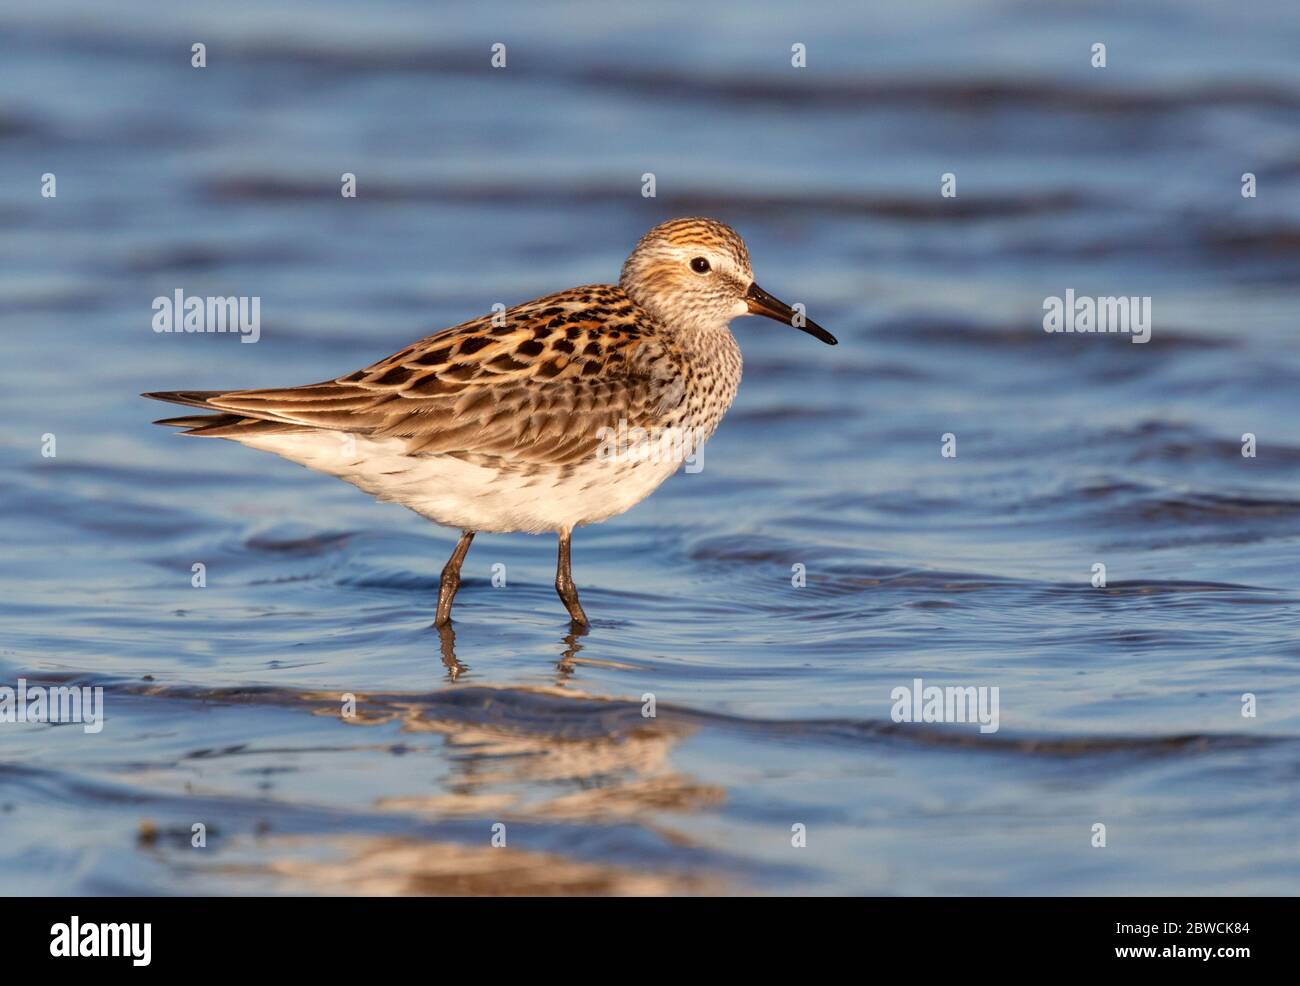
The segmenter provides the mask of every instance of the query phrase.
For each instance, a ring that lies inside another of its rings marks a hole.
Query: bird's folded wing
[[[445,330],[366,368],[335,380],[293,388],[223,392],[182,392],[158,397],[269,421],[404,440],[408,454],[473,453],[529,462],[563,464],[587,459],[601,443],[605,428],[645,427],[681,397],[670,353],[637,327],[637,312],[619,293],[606,304],[593,305],[589,292],[612,290],[599,286],[555,295]]]

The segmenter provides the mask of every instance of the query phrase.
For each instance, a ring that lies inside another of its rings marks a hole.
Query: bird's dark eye
[[[703,257],[696,257],[690,261],[690,266],[693,271],[699,274],[704,274],[709,272],[711,268],[708,260]]]

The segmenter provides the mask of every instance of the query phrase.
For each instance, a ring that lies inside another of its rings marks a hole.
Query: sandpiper
[[[381,500],[399,503],[434,522],[463,532],[441,576],[435,625],[447,626],[464,559],[476,532],[556,532],[560,540],[555,587],[575,626],[588,625],[571,574],[571,531],[624,512],[650,494],[681,465],[676,457],[607,453],[610,433],[689,435],[695,445],[711,436],[734,399],[741,376],[742,356],[728,325],[737,316],[756,313],[792,325],[833,346],[834,336],[756,285],[745,245],[735,230],[708,218],[680,218],[656,226],[643,236],[624,265],[618,285],[581,285],[437,332],[374,364],[333,380],[283,389],[153,392],[142,396],[215,411],[155,422],[187,429],[182,434],[230,439],[346,480]]]

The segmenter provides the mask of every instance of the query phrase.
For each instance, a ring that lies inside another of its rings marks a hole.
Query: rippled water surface
[[[103,686],[106,727],[0,724],[0,891],[7,893],[764,893],[1011,894],[1294,893],[1300,885],[1300,343],[1300,17],[1294,4],[1033,4],[983,1],[853,12],[843,3],[448,8],[409,4],[0,4],[0,322],[5,376],[0,481],[0,681]],[[575,537],[575,573],[593,628],[575,637],[554,594],[552,539],[482,535],[473,543],[452,638],[430,629],[439,573],[456,536],[334,480],[233,444],[182,439],[149,424],[167,410],[137,398],[142,390],[276,386],[326,379],[364,365],[439,327],[574,284],[612,280],[636,237],[658,220],[712,214],[746,236],[759,280],[840,336],[836,350],[770,323],[738,322],[746,379],[698,474],[679,474],[635,510]],[[1042,299],[1065,293],[1151,296],[1152,341],[1043,333]],[[175,292],[261,297],[262,339],[153,333],[151,299]],[[890,691],[914,681],[999,688],[1000,728],[892,722]],[[208,68],[189,67],[192,42],[207,43]],[[356,200],[337,194],[342,172],[358,176]],[[1089,67],[1093,42],[1108,43],[1108,67]],[[507,69],[488,67],[495,41],[507,43]],[[943,172],[957,175],[957,198],[937,194]],[[807,44],[808,68],[789,66],[794,42]],[[43,173],[57,174],[57,198],[40,198]],[[1241,197],[1242,173],[1257,176],[1258,197]]]

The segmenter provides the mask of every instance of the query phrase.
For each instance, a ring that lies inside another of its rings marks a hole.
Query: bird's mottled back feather
[[[591,285],[566,290],[440,331],[374,364],[334,380],[290,388],[220,392],[180,392],[149,395],[228,413],[205,427],[194,416],[167,422],[193,428],[195,433],[230,438],[266,422],[405,440],[407,454],[443,454],[558,466],[587,459],[599,445],[601,427],[662,425],[685,396],[680,380],[681,358],[655,322],[616,285]]]

